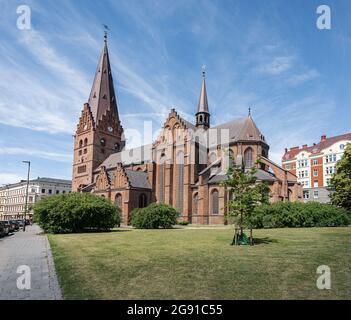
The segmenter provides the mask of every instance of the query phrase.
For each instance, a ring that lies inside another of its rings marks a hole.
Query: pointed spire
[[[203,66],[202,77],[202,82],[200,96],[198,106],[198,112],[207,112],[209,111],[208,104],[207,94],[206,85],[205,74],[205,70]]]
[[[210,124],[210,118],[207,95],[205,73],[205,66],[203,66],[202,69],[202,82],[200,96],[198,105],[198,109],[196,115],[196,126],[205,128],[209,128]]]
[[[107,42],[107,33],[105,30],[104,39],[104,45],[100,57],[93,83],[88,103],[89,103],[96,125],[98,125],[99,120],[101,120],[103,115],[108,111],[114,112],[119,122],[119,118],[116,97],[113,82],[111,67],[109,57]]]
[[[251,107],[249,107],[248,110],[248,116],[251,117]]]

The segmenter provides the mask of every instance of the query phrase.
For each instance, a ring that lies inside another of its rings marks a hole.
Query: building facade
[[[295,175],[269,160],[269,145],[255,123],[250,112],[247,117],[232,120],[218,126],[211,126],[211,116],[207,95],[205,72],[203,74],[199,101],[193,123],[183,119],[175,109],[171,109],[159,135],[152,144],[126,150],[122,127],[119,117],[109,58],[107,43],[105,39],[88,102],[84,104],[74,137],[74,157],[72,187],[73,191],[91,192],[109,199],[122,208],[123,222],[128,223],[131,211],[135,208],[145,207],[152,202],[166,203],[178,209],[181,214],[181,219],[197,224],[225,224],[226,204],[230,196],[221,184],[226,178],[228,166],[245,164],[246,168],[257,166],[257,179],[268,182],[271,192],[271,201],[299,201],[302,197],[302,189]]]
[[[336,163],[342,157],[347,144],[351,142],[351,133],[341,135],[332,137],[321,136],[321,140],[311,146],[304,145],[301,147],[295,147],[285,150],[285,153],[282,159],[282,164],[284,169],[297,176],[299,181],[303,187],[303,197],[305,202],[312,201],[316,201],[324,203],[328,203],[330,199],[329,195],[330,191],[328,187],[333,174],[336,172]]]
[[[0,188],[0,220],[24,219],[27,182],[25,179],[17,183],[6,185]],[[39,178],[29,181],[28,196],[28,208],[35,203],[45,197],[58,194],[62,194],[71,192],[71,181],[67,180],[48,178]],[[26,217],[31,218],[33,213],[30,209]]]

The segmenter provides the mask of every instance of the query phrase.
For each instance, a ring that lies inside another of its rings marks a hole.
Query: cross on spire
[[[110,30],[108,26],[105,24],[103,24],[104,30],[104,41],[106,44],[107,41],[107,37],[109,29]]]

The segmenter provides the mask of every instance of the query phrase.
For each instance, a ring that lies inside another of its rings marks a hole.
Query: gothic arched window
[[[177,184],[178,184],[176,200],[177,200],[176,205],[176,207],[182,211],[183,207],[183,203],[184,183],[184,153],[181,151],[177,153],[176,161],[176,165],[177,171],[176,169],[177,179]]]
[[[84,146],[87,146],[88,142],[88,139],[86,137],[84,140]]]
[[[82,148],[83,144],[83,141],[81,139],[79,142],[79,148]]]
[[[211,204],[212,214],[218,214],[219,212],[219,196],[218,189],[217,191],[216,189],[212,191],[211,196]]]
[[[119,193],[117,193],[115,197],[115,203],[117,206],[121,208],[122,206],[122,195]]]
[[[244,154],[244,158],[245,168],[251,168],[253,165],[253,151],[251,147],[250,147],[246,149]]]
[[[139,208],[143,208],[147,206],[147,198],[146,194],[143,193],[139,195]]]
[[[195,216],[198,212],[198,202],[199,200],[198,193],[195,193],[193,197],[193,205],[192,212],[193,216],[195,213]]]

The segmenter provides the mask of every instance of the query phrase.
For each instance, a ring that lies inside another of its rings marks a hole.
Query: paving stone
[[[62,294],[59,285],[48,240],[46,235],[40,234],[42,231],[37,225],[27,226],[25,232],[19,231],[8,237],[0,238],[0,300],[58,300],[62,299]],[[17,288],[17,279],[22,275],[17,273],[17,268],[22,265],[26,265],[30,267],[31,275],[31,290],[21,290]]]

